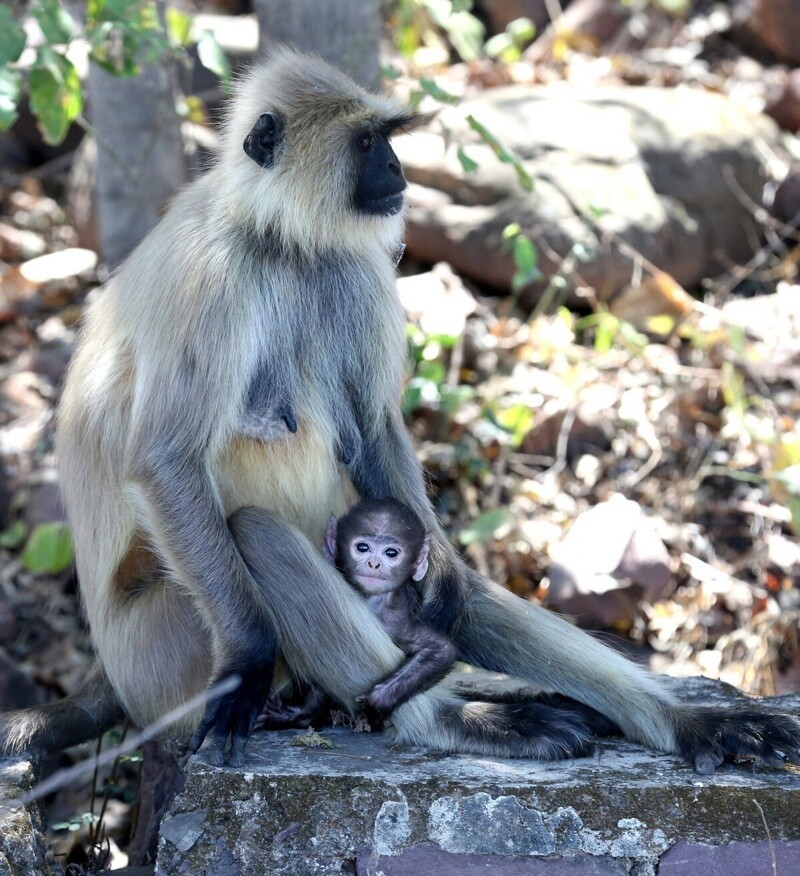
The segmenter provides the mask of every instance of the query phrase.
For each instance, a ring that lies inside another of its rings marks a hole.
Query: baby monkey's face
[[[348,555],[351,579],[368,595],[378,595],[390,592],[411,578],[413,558],[404,542],[390,536],[369,534],[357,534],[350,541]]]

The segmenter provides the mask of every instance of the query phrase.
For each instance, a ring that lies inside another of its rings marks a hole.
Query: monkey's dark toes
[[[207,704],[202,720],[189,743],[190,750],[196,752],[211,731],[212,737],[207,746],[208,760],[214,765],[242,766],[246,742],[268,695],[272,679],[272,663],[244,671],[239,674],[241,681],[236,690]],[[215,683],[235,674],[228,672],[216,679]],[[230,739],[230,753],[225,756]]]
[[[698,708],[690,710],[678,733],[679,752],[690,761],[699,774],[710,774],[727,759],[746,758],[757,759],[772,767],[779,768],[789,763],[800,765],[800,720],[792,716],[752,711],[731,711]]]

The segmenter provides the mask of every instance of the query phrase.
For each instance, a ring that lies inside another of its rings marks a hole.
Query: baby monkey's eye
[[[358,552],[364,553],[370,550],[368,543],[360,542],[355,545]]]
[[[384,553],[387,556],[391,558],[396,558],[399,554],[398,549],[391,547],[385,550]]]

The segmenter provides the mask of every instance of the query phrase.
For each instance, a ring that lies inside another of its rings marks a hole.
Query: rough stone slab
[[[558,859],[512,858],[500,858],[496,856],[451,854],[430,845],[419,845],[411,848],[395,857],[378,856],[373,853],[364,853],[357,859],[356,876],[417,876],[434,873],[438,876],[513,876],[626,876],[629,872],[628,863],[621,860],[588,856],[583,854]]]
[[[337,728],[323,732],[336,748],[323,750],[289,746],[298,732],[256,734],[249,744],[247,762],[243,769],[214,768],[201,752],[188,762],[186,789],[176,800],[162,827],[157,872],[164,874],[290,874],[296,876],[366,872],[364,860],[381,864],[369,873],[403,874],[422,854],[435,855],[424,871],[513,874],[584,873],[652,872],[660,857],[679,842],[719,846],[734,842],[759,843],[767,839],[759,805],[774,843],[800,842],[800,772],[727,764],[710,777],[697,775],[676,757],[657,754],[619,739],[600,743],[593,757],[553,763],[460,755],[442,756],[419,749],[387,745],[383,737]],[[798,711],[800,696],[773,701],[782,711]],[[708,701],[712,695],[701,684],[693,695]],[[553,860],[562,868],[545,868]]]
[[[698,844],[680,843],[665,853],[661,860],[659,876],[685,876],[689,874],[701,874],[705,876],[753,876],[757,874],[800,874],[800,842],[779,843],[763,841],[756,843],[732,843],[725,846],[710,846]]]
[[[30,790],[36,782],[31,762],[20,759],[0,760],[0,876],[48,876],[52,872],[46,863],[42,834],[42,820],[38,808],[34,803],[24,807],[10,807],[9,802]]]

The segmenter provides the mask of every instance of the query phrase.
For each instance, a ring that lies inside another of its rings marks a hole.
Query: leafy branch
[[[143,65],[165,57],[188,63],[188,48],[193,44],[191,16],[179,9],[169,7],[161,16],[158,4],[144,0],[87,0],[85,26],[80,26],[58,0],[33,0],[28,11],[39,25],[44,40],[35,49],[27,80],[31,109],[38,122],[44,141],[56,145],[64,139],[71,123],[79,119],[84,107],[84,87],[77,70],[69,56],[69,49],[78,42],[87,45],[89,60],[116,77],[137,76]],[[8,130],[16,121],[25,83],[19,61],[28,43],[25,31],[8,6],[0,6],[0,130]],[[196,40],[201,63],[228,83],[230,79],[230,66],[212,33],[206,31]]]

